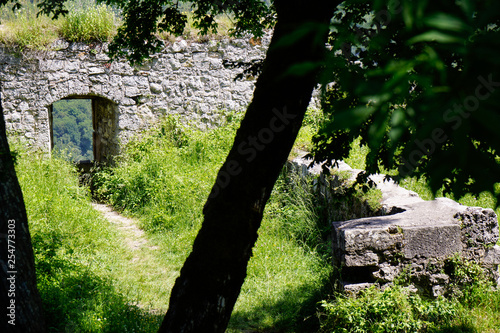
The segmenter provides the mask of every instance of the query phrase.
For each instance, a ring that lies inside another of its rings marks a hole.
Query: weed
[[[17,47],[22,51],[26,49],[30,49],[41,50],[45,49],[58,38],[58,21],[52,21],[49,17],[42,15],[39,16],[25,9],[16,12],[14,18],[3,23],[5,26],[0,32],[0,42],[10,47]]]
[[[456,304],[443,299],[433,300],[425,300],[417,294],[413,294],[406,288],[395,285],[382,291],[372,288],[366,290],[354,298],[339,295],[333,302],[322,301],[322,305],[324,310],[322,324],[322,332],[364,332],[368,333],[379,332],[423,332],[436,327],[441,324],[447,322],[457,314]]]

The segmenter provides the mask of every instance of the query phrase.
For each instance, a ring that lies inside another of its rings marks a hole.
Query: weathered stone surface
[[[483,256],[482,261],[484,264],[491,265],[500,265],[500,246],[498,245],[493,246],[493,247],[486,249],[484,257]]]
[[[500,263],[500,246],[496,245],[499,238],[498,220],[494,210],[477,207],[466,207],[446,198],[440,198],[430,201],[424,201],[413,192],[401,188],[391,181],[387,181],[383,175],[374,175],[370,177],[382,194],[382,204],[383,208],[381,212],[367,212],[374,215],[380,215],[332,222],[333,264],[341,269],[342,284],[348,293],[356,292],[366,284],[371,285],[375,283],[382,285],[393,282],[398,275],[405,270],[409,273],[416,288],[431,295],[438,296],[446,293],[450,277],[444,273],[446,260],[457,254],[481,264],[493,278],[500,282],[498,267]],[[299,158],[293,161],[294,169],[304,176],[314,176],[317,194],[328,203],[336,191],[342,193],[338,179],[323,174],[320,164],[309,167],[310,161]],[[342,161],[335,170],[351,173],[350,180],[354,180],[360,171],[352,169]],[[349,216],[345,213],[329,213],[329,216]],[[358,210],[357,215],[363,214],[363,210]]]
[[[52,103],[66,97],[105,98],[116,105],[114,145],[123,144],[134,134],[157,122],[160,116],[176,114],[186,121],[197,121],[201,127],[218,123],[222,111],[229,109],[233,111],[243,110],[251,100],[255,79],[240,81],[233,80],[242,68],[224,68],[222,60],[237,61],[248,61],[263,58],[271,35],[265,35],[261,45],[252,46],[247,38],[197,43],[179,40],[168,46],[160,53],[154,55],[142,66],[132,67],[125,60],[109,63],[110,59],[105,53],[107,45],[95,46],[57,41],[54,50],[33,55],[29,58],[22,58],[10,53],[7,48],[0,48],[0,80],[2,84],[1,95],[8,132],[23,136],[29,145],[37,146],[46,151],[50,149],[49,109]]]

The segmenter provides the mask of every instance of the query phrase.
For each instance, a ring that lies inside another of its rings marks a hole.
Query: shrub
[[[458,311],[457,304],[442,298],[435,300],[426,300],[404,288],[400,286],[391,286],[382,291],[372,288],[366,290],[354,298],[340,296],[332,302],[323,301],[322,305],[325,311],[322,322],[322,332],[342,333],[351,332],[363,333],[402,332],[422,332],[430,330],[440,324],[448,322]]]

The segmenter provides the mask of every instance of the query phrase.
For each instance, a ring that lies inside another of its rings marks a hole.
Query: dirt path
[[[149,245],[145,235],[144,231],[137,226],[138,222],[136,220],[122,216],[110,207],[104,204],[92,203],[93,208],[98,211],[102,213],[104,217],[112,223],[116,225],[119,230],[123,232],[124,236],[124,241],[127,246],[132,250],[139,250],[143,247],[147,247],[151,249],[155,249],[157,247]]]
[[[97,203],[92,203],[92,207],[103,215],[116,229],[119,234],[120,245],[116,244],[116,253],[112,254],[112,267],[109,271],[116,284],[116,288],[126,294],[133,304],[150,312],[160,314],[166,311],[171,289],[179,271],[179,267],[171,267],[165,254],[154,241],[148,238],[144,231],[139,228],[139,221],[132,218],[125,217],[115,211],[109,206]]]

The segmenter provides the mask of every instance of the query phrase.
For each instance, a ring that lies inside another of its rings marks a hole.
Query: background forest
[[[53,127],[54,151],[66,160],[74,161],[93,160],[92,129],[92,113],[91,100],[85,99],[69,99],[57,101],[53,105]]]

